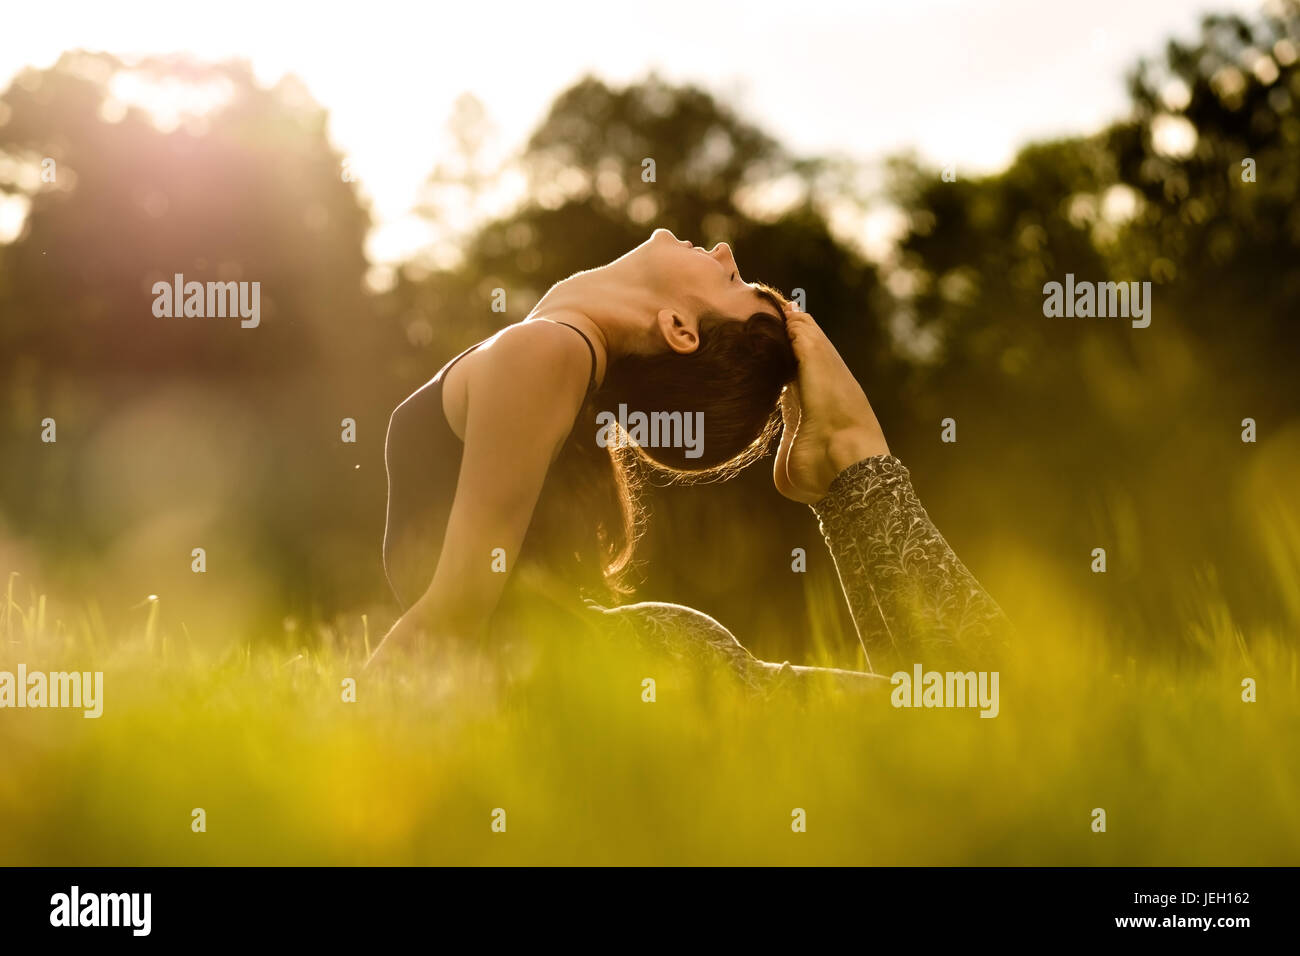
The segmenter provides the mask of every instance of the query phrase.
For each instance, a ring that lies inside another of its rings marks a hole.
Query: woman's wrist
[[[439,639],[476,640],[483,637],[489,612],[477,610],[465,600],[449,601],[437,597],[431,592],[427,592],[405,612],[413,625],[423,632]]]

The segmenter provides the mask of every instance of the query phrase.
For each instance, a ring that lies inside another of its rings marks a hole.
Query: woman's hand
[[[362,668],[367,677],[390,680],[396,677],[416,680],[432,694],[462,693],[479,702],[495,701],[503,687],[503,672],[496,655],[488,653],[483,640],[473,634],[472,628],[449,629],[441,618],[418,601],[395,622]]]
[[[462,677],[467,676],[482,678],[490,661],[484,651],[486,636],[481,629],[477,629],[466,623],[455,623],[450,614],[437,612],[427,597],[422,597],[395,622],[374,650],[363,669],[369,671],[392,670],[391,666],[404,667],[413,664],[422,670],[455,672]]]
[[[419,652],[422,656],[427,652],[435,652],[444,642],[434,635],[433,622],[423,606],[417,602],[399,617],[382,639],[373,652],[365,665],[365,669],[371,669],[373,664],[382,654],[387,659],[411,652]]]
[[[824,497],[833,479],[847,467],[867,457],[890,453],[882,431],[866,395],[835,348],[811,316],[789,305],[786,314],[786,325],[798,363],[798,381],[786,387],[781,397],[783,432],[774,467],[774,482],[779,492],[790,499],[812,504]]]

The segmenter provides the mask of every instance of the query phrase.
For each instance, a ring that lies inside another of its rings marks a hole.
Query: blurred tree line
[[[260,89],[246,64],[201,65],[165,57],[128,65],[104,54],[68,53],[50,70],[25,70],[0,98],[0,190],[29,204],[24,230],[0,252],[0,558],[118,603],[155,591],[236,622],[289,613],[302,618],[391,605],[379,561],[385,496],[383,438],[390,409],[460,349],[525,315],[551,282],[619,255],[662,225],[699,242],[730,241],[747,277],[806,292],[808,306],[853,366],[940,529],[1014,614],[1018,599],[998,573],[1011,553],[1133,632],[1173,643],[1195,611],[1183,607],[1188,590],[1212,589],[1247,621],[1298,607],[1271,573],[1300,559],[1270,528],[1291,512],[1287,489],[1251,469],[1278,435],[1296,435],[1293,328],[1300,303],[1299,7],[1289,0],[1252,20],[1209,16],[1195,46],[1170,43],[1161,60],[1137,64],[1130,78],[1133,114],[1095,136],[1027,145],[1005,172],[973,179],[895,156],[884,196],[862,187],[861,167],[838,158],[801,156],[703,91],[650,79],[618,90],[590,77],[561,93],[512,164],[529,182],[524,202],[464,235],[454,266],[408,263],[388,290],[368,290],[363,245],[370,218],[327,138],[326,113],[291,79]],[[777,496],[762,465],[728,485],[650,490],[643,598],[689,602],[726,622],[762,656],[798,659],[807,653],[806,610],[834,588],[834,573],[809,510]],[[255,331],[223,319],[162,320],[152,315],[152,282],[172,277],[260,281],[263,322]],[[1080,280],[1153,282],[1152,325],[1133,330],[1125,320],[1045,318],[1042,287],[1070,273]],[[212,91],[220,105],[167,126],[115,98],[115,84],[126,74]],[[906,224],[893,255],[874,263],[830,226],[839,212],[896,206]],[[438,189],[485,190],[492,180],[471,158],[431,175],[428,215],[439,216]],[[472,153],[480,114],[465,108],[458,143]],[[1093,547],[1108,549],[1108,576],[1089,573]],[[190,573],[192,547],[208,549],[208,575]],[[1259,422],[1260,444],[1242,444],[1240,421]],[[807,550],[809,574],[790,573],[794,547]],[[788,198],[775,208],[756,199],[776,183]],[[39,441],[44,417],[57,419],[58,442]],[[957,443],[939,441],[943,418],[957,421]],[[343,418],[357,422],[357,443],[341,441]],[[505,314],[490,310],[494,288],[507,290]],[[45,158],[56,161],[54,182],[38,177]],[[654,182],[641,179],[644,159],[654,159]]]

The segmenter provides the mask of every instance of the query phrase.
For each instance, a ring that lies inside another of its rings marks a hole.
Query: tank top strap
[[[568,323],[557,320],[547,320],[567,327],[571,329],[581,336],[588,348],[591,359],[591,369],[587,391],[588,397],[596,387],[596,376],[597,362],[596,353],[593,345],[588,336],[575,326]]]

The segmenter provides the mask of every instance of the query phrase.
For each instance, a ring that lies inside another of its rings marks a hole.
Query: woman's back
[[[482,345],[481,341],[450,360],[432,379],[399,404],[390,417],[384,456],[388,475],[388,499],[383,561],[390,585],[403,607],[408,609],[424,592],[436,572],[460,475],[464,444],[449,424],[444,407],[444,389],[450,369]],[[582,337],[592,357],[587,394],[591,395],[596,383],[596,353],[589,339],[577,327],[557,321]]]

